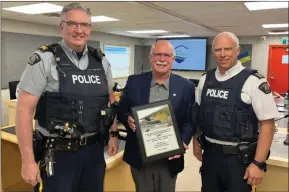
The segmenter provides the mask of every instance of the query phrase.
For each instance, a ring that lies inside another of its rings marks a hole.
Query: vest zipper
[[[66,77],[65,71],[64,73],[60,68],[60,67],[57,66],[57,67],[62,74],[63,72],[63,76]]]
[[[79,118],[80,119],[78,119],[80,124],[82,125],[83,123],[82,122],[83,118],[82,120],[83,105],[83,101],[78,101],[79,105],[79,111],[78,109]]]

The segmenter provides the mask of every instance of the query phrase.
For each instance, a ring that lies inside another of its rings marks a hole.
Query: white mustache
[[[169,63],[165,62],[157,61],[156,64],[159,65],[167,65]]]

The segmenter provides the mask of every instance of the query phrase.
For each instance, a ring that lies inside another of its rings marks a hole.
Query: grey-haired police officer
[[[61,42],[46,46],[42,46],[32,54],[18,86],[19,90],[17,108],[16,131],[22,159],[22,176],[26,182],[34,186],[34,191],[53,192],[102,192],[105,171],[104,146],[103,140],[108,138],[108,128],[112,124],[108,150],[108,155],[115,155],[118,149],[118,143],[116,121],[111,115],[109,124],[103,111],[109,107],[109,102],[115,102],[112,93],[112,77],[110,65],[102,53],[86,44],[91,32],[91,14],[89,9],[77,3],[72,3],[65,6],[62,11],[60,28],[63,39]],[[36,122],[37,138],[33,138],[33,115],[35,111]],[[36,140],[36,147],[33,152],[32,139]],[[39,143],[42,143],[43,150],[39,148]],[[38,141],[38,137],[42,137],[44,141]]]
[[[251,192],[251,185],[256,185],[261,183],[266,169],[266,161],[272,140],[274,131],[274,118],[280,117],[269,86],[264,77],[256,71],[242,66],[242,64],[236,59],[240,51],[238,38],[232,33],[228,32],[222,32],[214,38],[212,47],[214,56],[217,64],[217,69],[211,70],[201,77],[196,92],[196,102],[200,105],[200,109],[196,123],[200,125],[202,137],[195,136],[193,140],[193,150],[196,158],[203,162],[200,171],[202,179],[202,192]],[[204,150],[203,155],[199,144],[200,143]]]

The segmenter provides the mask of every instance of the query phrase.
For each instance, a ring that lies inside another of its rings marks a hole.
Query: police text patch
[[[206,92],[206,97],[216,98],[225,99],[223,100],[228,100],[229,94],[229,90],[225,90],[213,88],[208,88]]]
[[[72,78],[73,84],[79,83],[82,84],[101,84],[101,82],[99,76],[95,75],[72,75]]]
[[[260,84],[258,88],[263,92],[266,94],[272,93],[271,92],[271,90],[267,82],[264,82]]]
[[[40,61],[41,61],[41,59],[39,55],[40,54],[34,53],[33,53],[29,59],[28,64],[33,65]]]

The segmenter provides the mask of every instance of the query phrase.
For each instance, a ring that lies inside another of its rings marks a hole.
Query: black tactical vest
[[[250,75],[256,73],[257,71],[245,68],[240,73],[233,77],[225,81],[220,82],[216,79],[215,74],[215,69],[207,72],[207,74],[202,93],[201,103],[200,107],[201,129],[204,134],[208,137],[224,141],[240,142],[241,141],[246,142],[250,142],[257,141],[258,135],[258,120],[254,112],[251,104],[247,104],[242,101],[241,96],[241,91],[245,82]]]
[[[104,128],[101,122],[100,110],[107,107],[109,102],[109,94],[107,81],[104,69],[101,61],[102,59],[94,48],[88,47],[88,53],[89,63],[87,69],[81,70],[72,63],[59,44],[53,44],[47,48],[54,54],[59,76],[59,92],[44,92],[41,97],[36,108],[35,119],[37,119],[40,126],[46,128],[51,133],[55,133],[58,127],[69,125],[70,128],[77,128],[80,132],[84,133],[97,132],[106,135]]]

